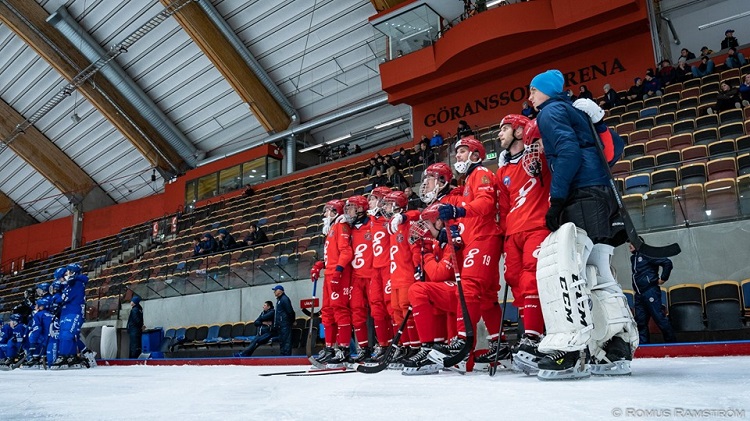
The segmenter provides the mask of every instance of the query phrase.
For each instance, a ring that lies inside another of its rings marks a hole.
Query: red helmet
[[[393,191],[385,196],[384,200],[386,203],[390,202],[394,204],[398,208],[405,209],[408,203],[408,199],[406,195],[403,191]]]
[[[434,224],[440,219],[439,212],[439,207],[443,204],[436,202],[427,207],[421,212],[420,219],[432,222]]]
[[[359,213],[359,208],[361,208],[363,212],[367,211],[369,207],[369,202],[364,196],[360,195],[355,195],[347,199],[345,207],[354,206]]]
[[[531,145],[536,139],[540,139],[542,137],[538,127],[536,119],[530,120],[529,124],[527,124],[524,131],[523,140],[524,145]]]
[[[438,162],[431,165],[426,168],[425,172],[425,176],[432,176],[439,180],[441,180],[446,183],[450,183],[453,177],[452,171],[447,164],[442,162]]]
[[[531,120],[525,116],[517,114],[509,114],[504,117],[500,123],[500,127],[506,124],[510,124],[512,129],[514,131],[519,127],[526,127]]]
[[[343,214],[344,206],[345,204],[343,200],[334,199],[336,200],[327,201],[324,207],[324,213],[326,209],[330,209],[334,210],[338,215],[342,215]]]
[[[381,199],[385,198],[388,194],[392,192],[392,189],[388,187],[384,186],[378,186],[373,189],[370,194],[375,196]]]
[[[479,155],[479,159],[483,161],[486,157],[486,151],[482,143],[478,140],[472,136],[467,136],[457,141],[455,148],[457,151],[459,147],[463,146],[468,147],[470,152],[477,152]]]

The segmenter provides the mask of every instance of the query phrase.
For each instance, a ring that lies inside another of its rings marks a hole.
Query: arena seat
[[[654,155],[648,155],[637,157],[631,160],[632,171],[641,171],[645,170],[650,171],[655,167],[656,163],[656,159]]]
[[[720,330],[739,329],[743,328],[742,317],[743,311],[740,290],[740,283],[733,281],[722,280],[704,284],[703,288],[705,301],[707,325],[709,330]]]
[[[745,135],[747,136],[742,136],[735,139],[736,148],[738,152],[742,153],[743,152],[750,152],[750,135]]]
[[[718,132],[718,128],[712,127],[714,128],[707,128],[699,129],[693,133],[694,145],[707,145],[718,140],[719,139]]]
[[[705,145],[696,145],[681,149],[682,160],[686,162],[706,162],[708,157],[707,146]]]
[[[709,220],[717,220],[736,217],[738,214],[738,196],[735,178],[726,178],[717,180],[706,182],[704,188],[706,199],[706,212]]]
[[[628,212],[636,229],[641,230],[645,228],[643,212],[643,194],[627,194],[622,197],[622,201]]]
[[[722,124],[719,128],[719,139],[736,139],[745,135],[745,129],[743,123],[739,122],[734,122],[730,123]]]
[[[703,297],[701,285],[696,284],[679,284],[668,288],[669,310],[670,320],[675,330],[680,332],[691,331],[701,331],[705,330],[703,318]]]
[[[673,189],[673,195],[677,202],[676,206],[680,211],[677,217],[677,222],[681,224],[683,223],[697,223],[705,221],[706,217],[705,208],[705,198],[702,183],[694,183],[680,186]]]
[[[673,124],[672,129],[675,135],[683,133],[690,133],[692,139],[692,134],[695,130],[695,121],[694,117],[689,117],[682,119],[680,117],[680,113],[687,110],[681,110],[677,112],[678,121]]]
[[[623,289],[623,293],[625,296],[629,307],[632,314],[634,311],[634,291],[629,289]]]
[[[691,121],[690,126],[691,127],[690,131],[694,130],[694,121],[697,116],[697,110],[695,105],[687,107],[680,106],[676,112],[676,124],[685,121]],[[686,128],[682,127],[680,131],[678,127],[673,127],[673,133],[687,132]]]
[[[657,126],[666,125],[672,125],[676,121],[676,117],[675,113],[677,109],[677,102],[672,102],[670,103],[661,105],[659,113],[655,117],[655,123]],[[671,127],[670,130],[671,133]]]
[[[702,163],[694,163],[681,166],[679,170],[680,176],[680,184],[683,185],[695,183],[704,183],[707,181],[707,177],[706,164]]]
[[[631,170],[631,161],[626,159],[620,159],[615,165],[611,167],[612,174],[616,176],[619,175],[627,175]]]
[[[674,204],[673,198],[672,189],[661,189],[650,191],[643,195],[644,217],[645,224],[647,229],[670,227],[676,225]]]
[[[719,114],[719,119],[722,125],[728,124],[729,123],[733,123],[737,122],[742,123],[744,119],[743,112],[741,109],[729,109],[731,110],[726,110],[720,113]]]
[[[661,124],[651,128],[650,132],[650,136],[652,139],[669,138],[672,134],[672,124]]]
[[[656,114],[656,108],[652,108],[653,114],[645,117],[641,114],[641,118],[635,121],[635,129],[638,130],[651,129],[655,124],[654,117],[652,116]],[[643,110],[640,112],[642,113],[647,110]]]
[[[718,157],[732,155],[735,153],[735,143],[733,139],[726,140],[721,140],[715,141],[707,145],[708,149],[708,156],[712,159]]]
[[[737,171],[739,176],[746,175],[750,174],[750,154],[747,153],[737,156]]]
[[[650,190],[650,175],[647,173],[642,173],[640,174],[632,175],[625,178],[625,195],[641,194],[645,193]]]
[[[737,178],[737,183],[738,193],[740,198],[739,200],[740,214],[744,216],[750,215],[750,174],[746,174],[741,176]]]
[[[679,150],[671,150],[669,151],[663,152],[656,155],[656,165],[660,168],[665,168],[669,167],[677,169],[682,161],[681,154]]]
[[[635,143],[633,144],[629,144],[624,147],[623,154],[623,159],[633,159],[645,155],[645,143]]]
[[[721,158],[719,159],[712,160],[707,163],[707,177],[709,181],[725,178],[737,178],[737,162],[735,158]]]
[[[666,168],[661,170],[656,171],[651,174],[651,189],[655,190],[669,188],[667,189],[671,189],[678,186],[678,173],[677,169],[673,168]]]

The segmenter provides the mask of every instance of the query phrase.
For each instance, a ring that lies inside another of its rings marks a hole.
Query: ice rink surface
[[[64,371],[18,370],[0,373],[1,393],[0,420],[271,420],[346,420],[351,421],[374,420],[580,420],[643,419],[750,419],[750,357],[696,357],[685,358],[639,359],[633,362],[633,376],[617,378],[593,377],[585,380],[546,382],[511,372],[500,372],[494,377],[477,373],[462,375],[455,373],[421,376],[404,376],[396,370],[370,375],[356,373],[303,377],[277,376],[260,378],[259,374],[305,368],[284,366],[124,366]]]

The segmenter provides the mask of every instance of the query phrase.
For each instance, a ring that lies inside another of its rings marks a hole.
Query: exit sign
[[[497,153],[495,152],[491,152],[486,154],[486,159],[496,159],[497,157]]]

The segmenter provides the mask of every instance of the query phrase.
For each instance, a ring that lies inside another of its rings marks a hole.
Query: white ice
[[[478,373],[463,375],[455,373],[407,377],[394,370],[371,375],[356,373],[311,377],[258,377],[260,373],[287,371],[303,367],[275,366],[156,366],[100,367],[87,370],[53,371],[19,370],[0,373],[0,420],[117,420],[134,419],[157,420],[341,420],[353,421],[376,420],[601,420],[620,418],[671,419],[693,418],[724,419],[730,413],[708,412],[686,412],[698,410],[731,410],[734,418],[750,418],[750,357],[638,359],[633,362],[633,376],[617,378],[590,378],[585,380],[545,382],[519,374],[501,371],[494,377]],[[613,415],[618,409],[624,412],[618,418]]]

